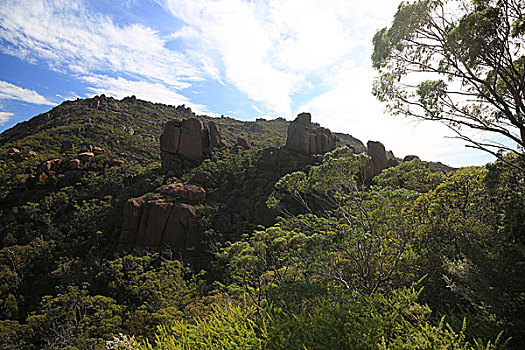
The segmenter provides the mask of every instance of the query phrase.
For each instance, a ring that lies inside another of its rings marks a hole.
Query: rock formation
[[[238,137],[237,141],[237,145],[240,147],[241,147],[246,150],[250,149],[250,145],[247,139],[243,137]]]
[[[384,146],[381,142],[373,141],[367,141],[367,154],[372,158],[366,165],[363,170],[363,174],[366,180],[370,180],[377,175],[383,170],[389,167],[396,166],[398,165],[398,162],[393,155],[391,151],[386,151]]]
[[[119,245],[122,247],[169,247],[174,250],[185,249],[194,249],[202,238],[202,232],[194,206],[186,203],[170,202],[159,199],[148,201],[144,196],[142,197],[129,199],[124,206],[122,229],[119,239]]]
[[[194,204],[198,201],[206,201],[206,205],[219,208],[208,224],[217,232],[227,238],[246,223],[252,223],[268,226],[273,224],[278,213],[267,207],[266,202],[273,190],[276,182],[287,173],[304,169],[312,163],[312,154],[322,154],[335,149],[335,138],[329,130],[319,127],[312,127],[310,114],[303,113],[289,126],[287,146],[280,148],[273,147],[264,149],[261,153],[261,160],[252,176],[234,180],[236,188],[226,191],[212,191],[216,181],[211,173],[202,171],[195,173],[190,182],[181,182],[164,185],[158,189],[156,199],[147,200],[143,197],[129,199],[124,209],[124,218],[119,242],[121,246],[143,246],[159,248],[166,246],[176,249],[190,249],[198,243],[202,236],[202,231]],[[170,120],[165,126],[160,141],[162,164],[165,171],[178,175],[185,169],[195,166],[207,156],[213,147],[220,147],[225,145],[216,122],[210,122],[207,127],[197,118]],[[237,152],[250,147],[248,140],[239,138]]]
[[[415,159],[421,159],[416,155],[408,155],[403,158],[403,162],[407,162],[411,161]]]
[[[214,122],[210,122],[207,128],[200,119],[192,118],[182,119],[174,119],[165,124],[164,130],[160,138],[162,169],[166,172],[171,172],[177,176],[181,174],[184,169],[195,167],[203,160],[203,158],[209,155],[213,147],[220,147],[226,145],[222,139],[218,125]]]
[[[286,148],[293,151],[304,154],[323,154],[336,148],[336,138],[334,137],[329,129],[319,127],[313,128],[312,126],[310,113],[300,113],[297,117],[289,126],[287,135]]]
[[[193,184],[186,182],[175,183],[166,185],[160,188],[160,193],[164,195],[181,198],[182,200],[197,201],[203,200],[206,198],[206,194],[205,190],[201,186]]]

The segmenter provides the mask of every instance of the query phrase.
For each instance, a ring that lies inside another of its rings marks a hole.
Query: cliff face
[[[286,148],[303,154],[323,154],[333,150],[336,146],[336,138],[329,129],[318,127],[312,127],[311,118],[311,113],[300,113],[297,117],[289,126],[287,134]]]

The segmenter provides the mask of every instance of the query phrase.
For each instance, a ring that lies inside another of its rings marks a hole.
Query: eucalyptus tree
[[[378,31],[373,39],[374,49],[372,57],[374,68],[380,73],[374,84],[373,94],[381,101],[387,103],[388,110],[393,114],[443,122],[471,147],[480,149],[499,157],[506,152],[522,153],[525,146],[525,54],[524,50],[525,20],[525,2],[521,0],[421,0],[401,3],[391,25]],[[489,140],[480,141],[471,131],[481,132],[491,136]]]

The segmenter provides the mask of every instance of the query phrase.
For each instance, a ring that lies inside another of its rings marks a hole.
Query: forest
[[[249,122],[195,115],[189,108],[153,103],[130,97],[119,100],[104,95],[70,101],[0,133],[0,349],[491,349],[522,349],[525,342],[525,72],[522,46],[525,33],[525,6],[522,0],[464,0],[464,14],[454,21],[440,15],[445,4],[438,0],[402,2],[390,26],[376,32],[372,60],[378,76],[372,93],[394,113],[447,124],[468,146],[494,155],[494,161],[483,166],[455,168],[411,156],[400,159],[381,149],[389,164],[377,169],[376,153],[352,136],[334,133],[308,121],[304,155],[290,135],[304,125],[297,119],[292,123],[281,118]],[[152,207],[184,211],[179,226],[187,230],[183,245],[138,243],[145,232],[154,232]],[[196,159],[182,156],[182,141],[170,156],[168,135],[176,130],[182,134],[197,124],[201,152]],[[469,129],[495,135],[495,142],[475,140]],[[199,225],[199,241],[190,243],[190,227]],[[426,80],[413,85],[418,73]],[[464,92],[458,97],[456,80]],[[328,140],[320,146],[310,140]],[[128,229],[135,220],[136,232]]]

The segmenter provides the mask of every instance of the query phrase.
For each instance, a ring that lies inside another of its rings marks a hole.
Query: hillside
[[[379,142],[364,143],[348,135],[333,132],[312,122],[309,113],[301,113],[292,123],[283,119],[244,121],[195,115],[190,109],[146,102],[130,97],[119,100],[103,96],[68,102],[0,133],[0,348],[54,349],[58,348],[89,349],[157,339],[158,347],[184,339],[190,348],[211,348],[224,341],[224,348],[274,348],[375,348],[375,343],[390,349],[427,339],[445,344],[447,348],[458,348],[476,340],[485,344],[504,329],[519,345],[522,320],[515,310],[521,307],[522,274],[507,269],[511,261],[519,261],[525,209],[523,205],[523,175],[517,170],[524,160],[509,155],[506,163],[456,170],[439,163],[427,163],[414,156],[398,160]],[[475,320],[465,335],[461,323],[466,316]],[[209,336],[216,333],[233,334],[231,338]],[[215,339],[218,343],[202,344],[201,339]],[[439,321],[446,314],[450,329]],[[333,338],[325,327],[340,333]]]

